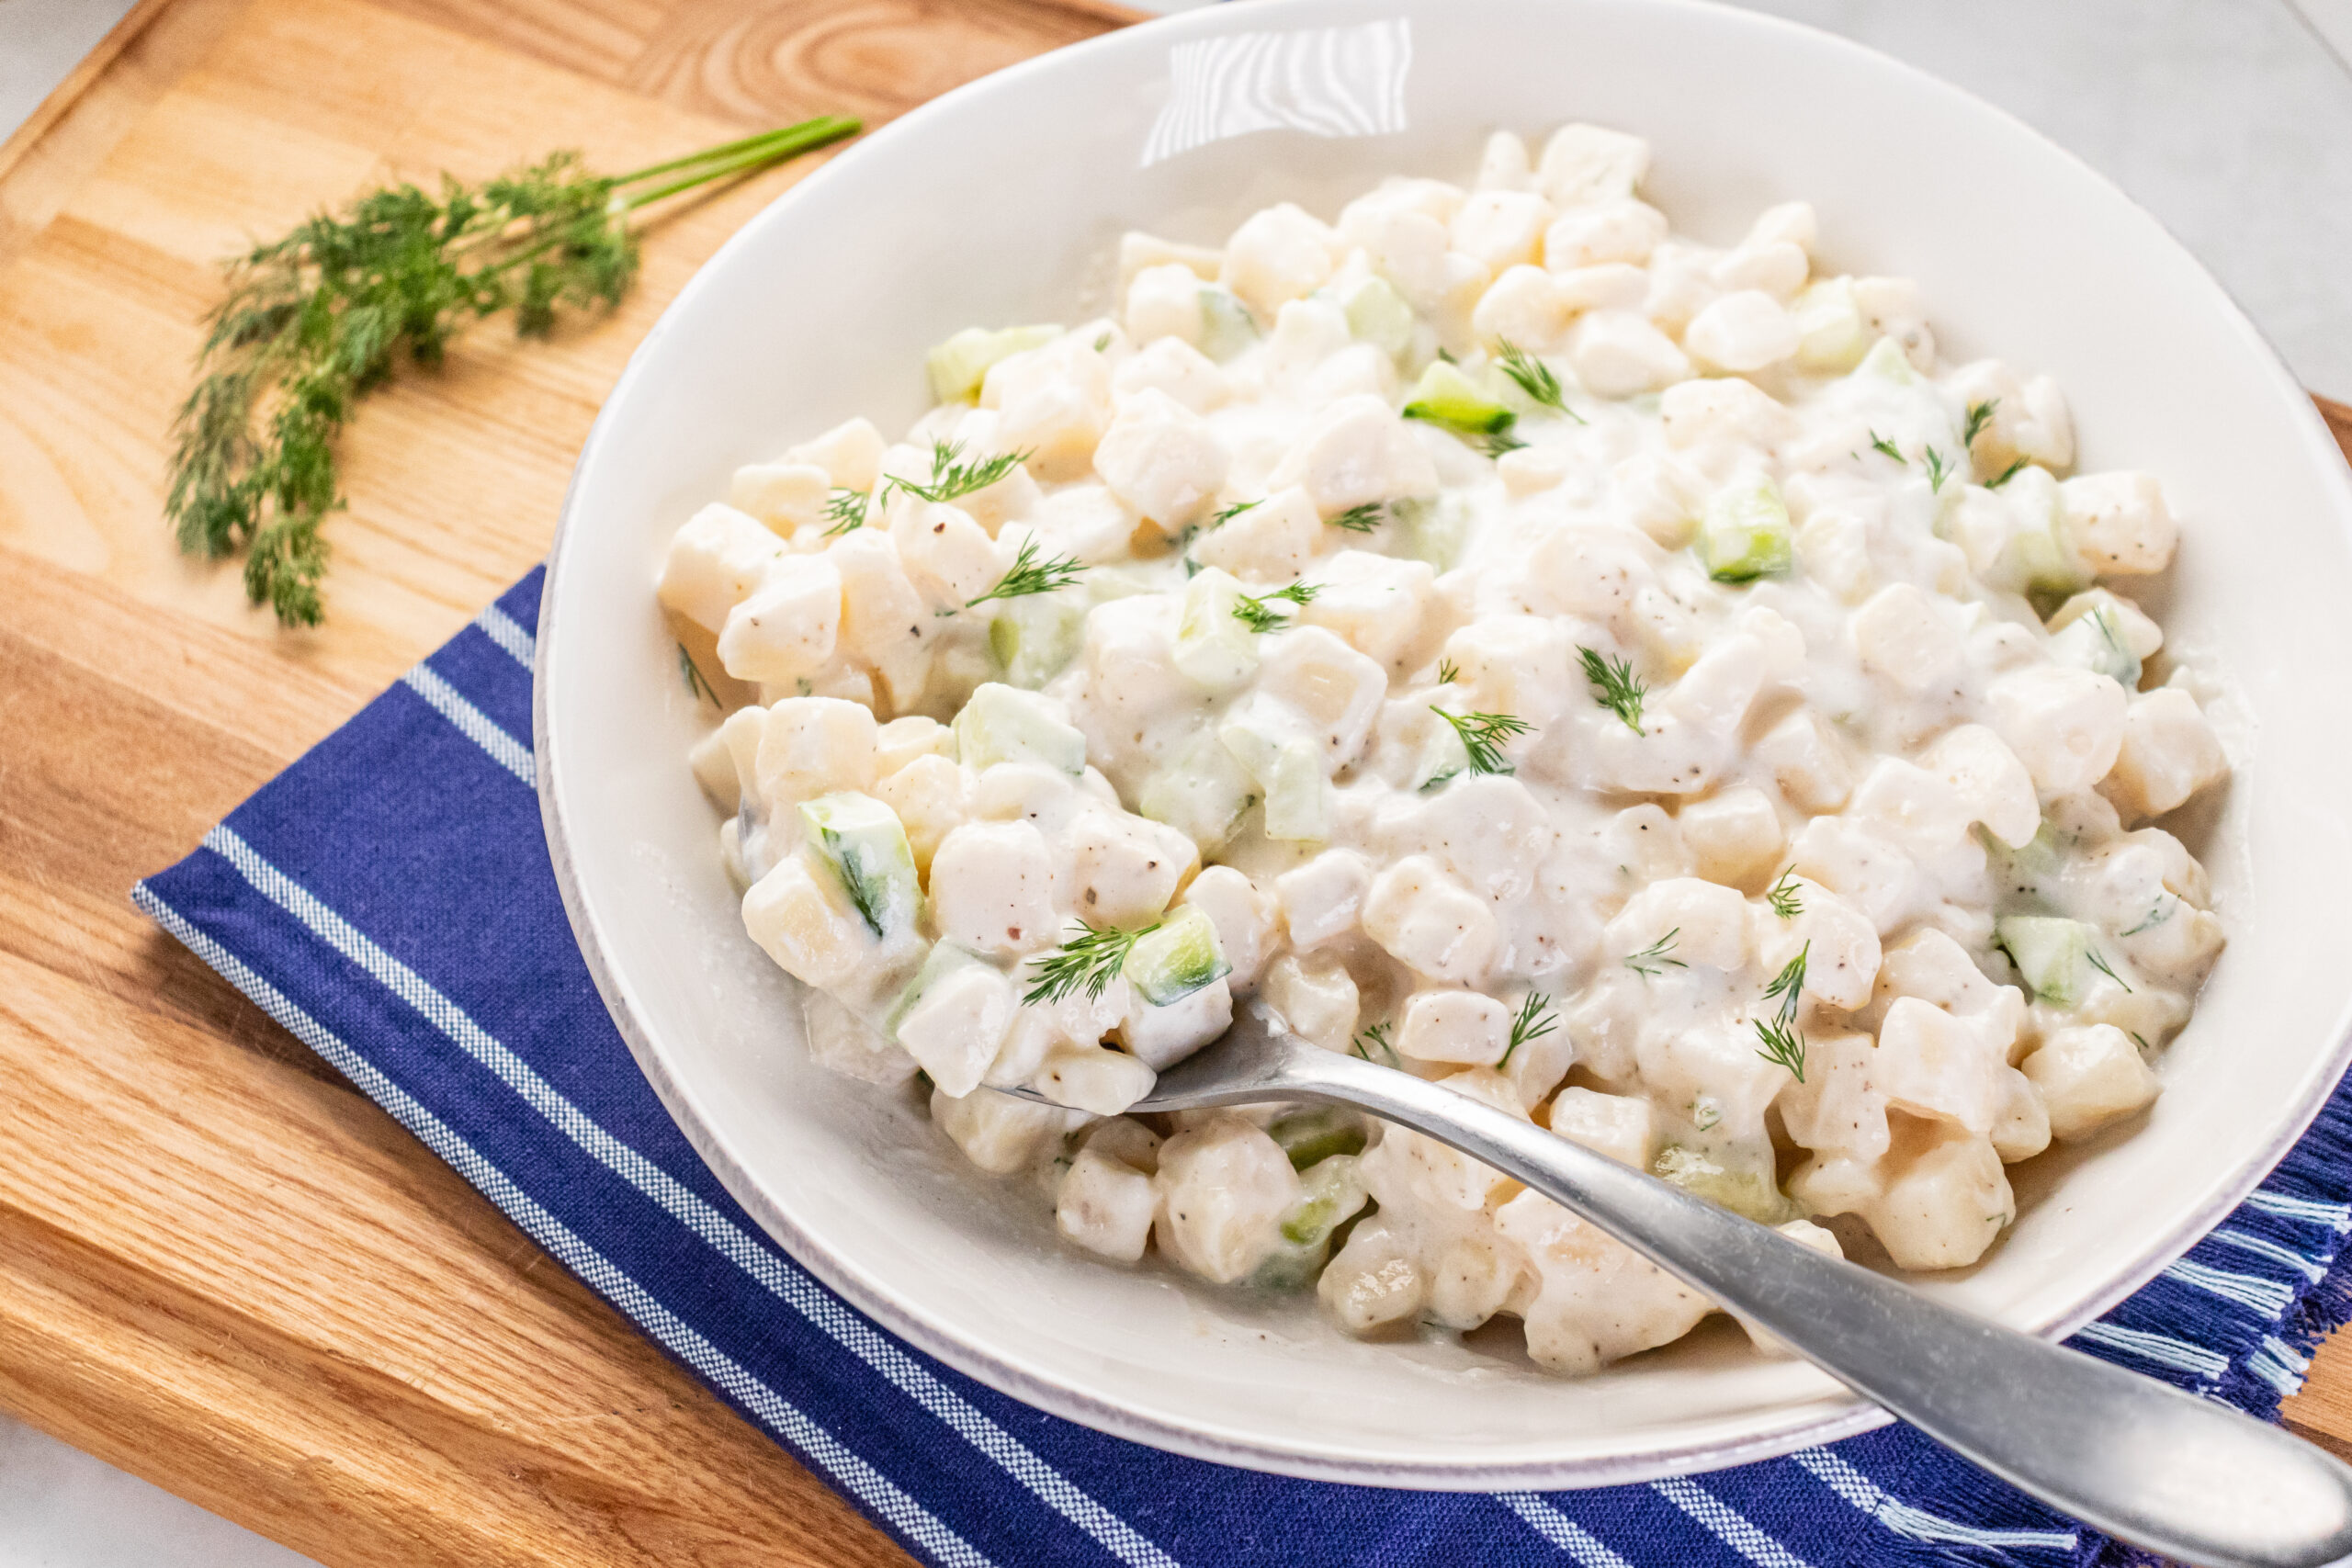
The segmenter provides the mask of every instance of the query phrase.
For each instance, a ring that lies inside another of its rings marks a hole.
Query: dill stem
[[[661,164],[611,181],[616,187],[661,173],[693,165],[693,172],[650,190],[631,195],[618,201],[620,210],[630,211],[729,175],[754,171],[858,133],[863,122],[849,117],[827,116],[672,161],[666,169]]]

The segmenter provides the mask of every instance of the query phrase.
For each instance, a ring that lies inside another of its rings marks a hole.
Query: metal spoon
[[[2211,1568],[2312,1568],[2352,1562],[2352,1471],[2318,1450],[2236,1411],[1936,1303],[1859,1266],[1815,1252],[1768,1229],[1455,1090],[1299,1040],[1261,1003],[1251,1001],[1224,1037],[1165,1071],[1136,1111],[1172,1111],[1275,1100],[1325,1101],[1355,1107],[1432,1137],[1522,1182],[1619,1238],[1726,1307],[1744,1314],[1857,1392],[2051,1506],[2148,1550]]]

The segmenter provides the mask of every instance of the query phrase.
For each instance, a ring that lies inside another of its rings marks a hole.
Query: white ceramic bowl
[[[2314,410],[2224,293],[2151,218],[2077,162],[2009,118],[1934,79],[1833,38],[1743,12],[1670,0],[1257,0],[1151,24],[1031,62],[948,95],[855,146],[753,220],[691,281],[639,350],[582,452],[541,609],[537,734],[546,827],[574,926],[607,1003],[650,1080],[729,1190],[804,1265],[884,1325],[978,1379],[1048,1410],[1148,1443],[1241,1465],[1366,1483],[1457,1488],[1595,1484],[1726,1464],[1858,1431],[1884,1419],[1807,1365],[1754,1359],[1728,1327],[1575,1382],[1444,1344],[1360,1345],[1317,1321],[1310,1302],[1255,1305],[1152,1269],[1117,1269],[1056,1244],[1040,1205],[1010,1204],[902,1100],[825,1074],[804,1056],[792,984],[746,941],[684,751],[707,720],[684,689],[650,589],[668,536],[741,464],[859,412],[898,429],[921,411],[923,349],[965,324],[1080,319],[1107,301],[1114,242],[1129,226],[1211,242],[1260,205],[1290,197],[1325,214],[1390,172],[1468,178],[1486,133],[1588,118],[1643,133],[1657,152],[1649,193],[1685,231],[1728,242],[1763,205],[1801,197],[1818,206],[1827,265],[1918,278],[1949,355],[1988,354],[2055,376],[2073,400],[2084,467],[2155,469],[2188,521],[2166,628],[2224,671],[2240,770],[2203,843],[2233,941],[2189,1028],[2161,1064],[2166,1092],[2143,1124],[2023,1168],[2019,1223],[1982,1267],[1926,1287],[2031,1331],[2069,1331],[2143,1283],[2239,1200],[2303,1127],[2346,1065],[2352,849],[2342,796],[2352,720],[2352,488]]]

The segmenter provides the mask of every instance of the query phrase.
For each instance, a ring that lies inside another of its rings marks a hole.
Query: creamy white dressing
[[[931,362],[941,402],[895,446],[860,419],[751,468],[677,536],[662,597],[704,658],[761,691],[695,753],[754,939],[805,984],[818,1058],[882,1086],[926,1074],[934,1120],[984,1170],[1038,1173],[1069,1239],[1117,1260],[1156,1254],[1213,1281],[1317,1289],[1351,1332],[1518,1317],[1539,1363],[1573,1372],[1680,1336],[1712,1306],[1560,1208],[1416,1134],[1298,1107],[1139,1120],[1118,1113],[1258,993],[1309,1040],[1453,1085],[1831,1251],[1859,1226],[1906,1268],[1972,1263],[2015,1216],[2004,1167],[2139,1111],[2158,1090],[2148,1063],[2182,1022],[2222,939],[2195,860],[2154,820],[2226,773],[2226,760],[2153,622],[2104,582],[2167,568],[2178,531],[2154,479],[2131,473],[2071,478],[2072,424],[2056,387],[1993,361],[1945,367],[1912,286],[1821,271],[1809,208],[1773,208],[1736,247],[1682,240],[1637,195],[1648,150],[1617,132],[1570,126],[1537,157],[1498,136],[1473,188],[1392,180],[1327,223],[1288,205],[1258,214],[1216,252],[1129,236],[1117,319],[951,339]],[[990,1093],[989,1085],[1038,1089],[1066,1111]]]

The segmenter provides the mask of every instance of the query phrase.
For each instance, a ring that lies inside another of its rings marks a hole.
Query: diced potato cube
[[[1895,1168],[1882,1194],[1862,1204],[1860,1211],[1897,1267],[1917,1269],[1955,1269],[1976,1261],[2015,1215],[2015,1199],[1997,1155],[1987,1139],[1951,1128],[1938,1141],[1912,1157],[1889,1156]]]
[[[1164,1005],[1154,1005],[1146,999],[1139,987],[1130,987],[1130,1002],[1119,1026],[1122,1037],[1136,1059],[1154,1069],[1163,1069],[1177,1063],[1225,1032],[1232,1025],[1232,990],[1222,976]],[[1149,1089],[1148,1082],[1136,1097]]]
[[[1310,949],[1355,930],[1371,881],[1371,866],[1363,855],[1352,850],[1328,850],[1275,879],[1274,887],[1291,943],[1299,950]]]
[[[1549,137],[1541,156],[1536,176],[1538,188],[1556,208],[1631,197],[1639,187],[1650,167],[1650,147],[1644,139],[1599,126],[1578,123],[1561,127]]]
[[[942,1091],[960,1098],[978,1088],[1011,1025],[1016,1003],[1012,984],[1002,973],[985,964],[967,962],[923,984],[911,1007],[898,1020],[895,1033],[899,1043],[918,1062]]]
[[[831,560],[821,556],[786,556],[773,562],[763,583],[730,611],[717,643],[720,662],[738,680],[784,685],[818,671],[832,657],[839,632],[843,599],[842,576]]]
[[[1550,203],[1533,192],[1489,189],[1472,194],[1454,214],[1450,224],[1452,248],[1478,261],[1498,275],[1506,268],[1537,261],[1544,234],[1553,214]]]
[[[1170,337],[1193,346],[1201,344],[1204,323],[1201,300],[1204,279],[1189,266],[1180,262],[1145,267],[1132,276],[1127,285],[1123,321],[1127,335],[1140,345]]]
[[[1736,889],[1692,877],[1677,877],[1651,884],[1635,894],[1608,925],[1605,939],[1617,956],[1642,952],[1674,938],[1666,955],[1687,964],[1704,965],[1727,972],[1744,967],[1749,955],[1747,902]]]
[[[1128,813],[1090,812],[1080,817],[1065,832],[1071,873],[1069,891],[1078,915],[1092,924],[1130,927],[1147,922],[1159,916],[1199,860],[1193,841],[1172,828]]]
[[[1124,1262],[1138,1262],[1146,1247],[1155,1213],[1157,1196],[1151,1176],[1089,1145],[1080,1151],[1063,1179],[1057,1196],[1057,1225],[1063,1235],[1099,1255]]]
[[[1094,468],[1114,495],[1170,535],[1196,518],[1223,483],[1230,459],[1225,446],[1199,415],[1158,389],[1146,389],[1125,400],[1094,452]]]
[[[1685,330],[1682,345],[1700,363],[1720,371],[1743,374],[1765,369],[1792,357],[1800,347],[1801,334],[1796,320],[1777,298],[1761,290],[1750,288],[1726,294],[1700,310]]]
[[[2175,686],[2132,696],[2119,752],[2107,785],[2110,798],[2137,816],[2163,816],[2229,773],[2229,761],[2211,724],[2190,693]]]
[[[1712,279],[1718,287],[1730,291],[1758,291],[1782,304],[1792,301],[1807,283],[1812,264],[1804,246],[1785,241],[1758,243],[1751,240],[1727,254],[1713,269]]]
[[[1149,1093],[1157,1077],[1152,1067],[1136,1055],[1091,1043],[1061,1047],[1049,1052],[1030,1077],[1030,1086],[1054,1102],[1097,1115],[1117,1115]]]
[[[752,465],[738,468],[731,479],[729,500],[730,505],[755,518],[780,536],[788,537],[796,528],[820,521],[831,485],[826,469],[808,462]]]
[[[1420,1312],[1429,1285],[1408,1250],[1377,1217],[1358,1224],[1318,1279],[1317,1294],[1325,1309],[1340,1327],[1351,1334],[1364,1337]]]
[[[855,703],[831,697],[794,697],[775,704],[761,728],[755,762],[759,792],[774,812],[816,796],[842,790],[871,792],[874,783],[876,727],[871,709]]]
[[[1325,525],[1305,489],[1294,485],[1279,490],[1198,537],[1191,547],[1193,558],[1205,567],[1218,568],[1246,581],[1289,582],[1301,575],[1325,542]]]
[[[1385,400],[1372,393],[1340,398],[1315,413],[1285,452],[1270,478],[1270,489],[1302,486],[1321,517],[1333,517],[1359,505],[1433,494],[1440,488],[1431,458]]]
[[[849,899],[839,878],[801,853],[786,857],[758,880],[743,897],[742,915],[747,933],[781,967],[805,984],[820,988],[831,988],[849,981],[874,953],[877,942]]]
[[[811,465],[825,469],[831,486],[864,491],[871,491],[880,477],[880,468],[887,444],[870,420],[861,417],[845,422],[806,443],[788,448],[782,460],[785,464]]]
[[[1482,983],[1500,942],[1499,926],[1487,903],[1455,883],[1428,856],[1413,855],[1397,862],[1376,877],[1366,898],[1362,919],[1364,931],[1393,957],[1424,976],[1462,984]]]
[[[894,496],[888,536],[910,579],[933,605],[959,608],[994,585],[1003,570],[996,545],[983,526],[963,507]]]
[[[1201,908],[1215,927],[1220,949],[1232,969],[1227,979],[1232,991],[1245,994],[1254,987],[1276,936],[1277,903],[1259,891],[1247,875],[1232,866],[1214,865],[1203,869],[1184,889],[1180,905]]]
[[[1776,808],[1760,790],[1741,785],[1682,807],[1676,818],[1701,877],[1734,887],[1747,886],[1772,870],[1785,845],[1785,837]]]
[[[883,1088],[894,1088],[912,1077],[919,1066],[911,1056],[831,995],[811,987],[802,990],[802,1010],[811,1058],[826,1069]]]
[[[1316,597],[1297,614],[1300,624],[1327,627],[1369,658],[1392,668],[1419,642],[1425,612],[1435,604],[1434,571],[1426,561],[1398,559],[1365,550],[1347,549],[1334,556],[1316,572]]]
[[[2127,1032],[2110,1023],[2054,1031],[2022,1064],[2022,1071],[2039,1091],[2047,1110],[2051,1134],[2064,1142],[2086,1137],[2153,1103],[2162,1088]]]
[[[1851,1010],[1869,1003],[1882,963],[1882,949],[1875,926],[1867,917],[1824,886],[1792,875],[1774,886],[1799,905],[1797,914],[1784,918],[1769,903],[1757,912],[1752,922],[1758,962],[1763,971],[1777,974],[1802,952],[1807,953],[1806,991],[1833,1006]]]
[[[1028,822],[975,822],[956,827],[939,842],[932,861],[929,887],[933,917],[942,938],[978,953],[1012,956],[1051,944],[1058,939],[1060,922],[1052,906],[1052,856],[1042,834]]]
[[[1659,411],[1668,445],[1685,450],[1710,443],[1758,454],[1794,437],[1799,429],[1792,411],[1748,381],[1736,378],[1708,378],[1679,383],[1661,395]]]
[[[1570,673],[1572,657],[1566,629],[1553,616],[1484,616],[1454,632],[1444,644],[1444,658],[1456,668],[1455,684],[1464,689],[1470,711],[1510,714],[1540,729],[1555,721],[1565,709],[1573,689]]]
[[[2157,479],[2143,472],[2111,472],[2067,479],[2059,486],[2060,511],[2077,559],[2085,570],[2095,575],[2154,573],[2170,564],[2178,538],[2178,525],[2170,512]]]
[[[1850,630],[1856,651],[1864,669],[1889,680],[1905,692],[1917,695],[1927,691],[1959,660],[1962,646],[1961,631],[1944,605],[1911,583],[1895,582],[1879,591],[1852,616]]]
[[[2015,849],[2031,840],[2042,819],[2033,781],[2024,765],[1994,731],[1981,725],[1963,725],[1941,736],[1921,759],[1923,767],[1947,780],[1974,821],[1982,823],[1996,839]]]
[[[1159,1235],[1162,1248],[1179,1264],[1216,1282],[1231,1283],[1247,1276],[1279,1247],[1281,1216],[1300,1195],[1300,1182],[1284,1152],[1266,1133],[1238,1116],[1223,1115],[1198,1123],[1170,1137],[1159,1149],[1159,1168],[1154,1179],[1159,1194]]]
[[[882,778],[874,787],[875,795],[891,807],[902,823],[918,869],[927,877],[937,848],[947,834],[964,823],[970,814],[967,776],[963,769],[952,760],[933,752],[915,756]]]
[[[1346,968],[1332,957],[1285,953],[1268,964],[1260,987],[1263,998],[1295,1034],[1325,1049],[1345,1053],[1356,1030],[1359,1010],[1358,989]]]
[[[1039,1163],[1083,1114],[984,1089],[958,1099],[935,1089],[931,1100],[932,1118],[977,1168],[994,1175],[1010,1175]]]
[[[1415,992],[1407,1001],[1395,1046],[1400,1055],[1419,1060],[1490,1067],[1499,1063],[1507,1047],[1513,1011],[1501,1001],[1478,992],[1448,988]]]
[[[1754,751],[1757,761],[1770,770],[1781,793],[1799,809],[1817,813],[1835,811],[1844,805],[1852,789],[1852,778],[1843,745],[1825,720],[1809,708],[1803,708],[1777,723],[1758,743]]]
[[[1227,376],[1215,362],[1181,338],[1161,338],[1124,360],[1111,376],[1114,395],[1123,398],[1150,388],[1163,392],[1196,413],[1205,413],[1223,402],[1230,390]]]
[[[2113,768],[2122,742],[2129,700],[2122,687],[2109,677],[2070,667],[2042,666],[2017,671],[1996,679],[1987,692],[1992,727],[2026,767],[2039,791],[2047,796],[2089,790]]]
[[[1331,229],[1293,203],[1282,203],[1255,213],[1232,232],[1224,253],[1218,281],[1250,305],[1261,318],[1271,319],[1284,302],[1303,298],[1329,280],[1337,257],[1340,241]]]
[[[1386,692],[1386,677],[1381,666],[1321,627],[1305,626],[1272,638],[1261,663],[1258,693],[1283,702],[1304,717],[1326,774],[1351,762],[1361,753]]]
[[[1561,1089],[1552,1101],[1549,1124],[1555,1134],[1645,1173],[1650,1168],[1657,1139],[1652,1102],[1637,1095],[1615,1095],[1573,1086]]]
[[[1507,342],[1530,354],[1548,353],[1557,346],[1574,312],[1554,276],[1540,266],[1524,264],[1509,265],[1481,297],[1472,314],[1472,331],[1482,342]]]
[[[1892,1003],[1879,1032],[1878,1083],[1893,1106],[1920,1116],[1950,1121],[1978,1135],[1989,1135],[2006,1096],[1998,1075],[2007,1065],[1979,1033],[1939,1008],[1916,998],[1903,997]]]
[[[771,565],[784,553],[783,542],[753,518],[729,505],[715,504],[701,508],[673,536],[667,554],[658,591],[662,604],[712,633],[720,631],[735,605],[751,596],[764,579]]]
[[[1551,270],[1566,271],[1612,263],[1641,265],[1668,235],[1669,226],[1663,212],[1637,199],[1623,198],[1570,208],[1549,225],[1543,237],[1544,263]]]
[[[1596,396],[1615,399],[1659,389],[1690,377],[1691,366],[1683,350],[1642,315],[1630,310],[1597,309],[1583,314],[1570,333],[1567,355],[1579,382]]]

